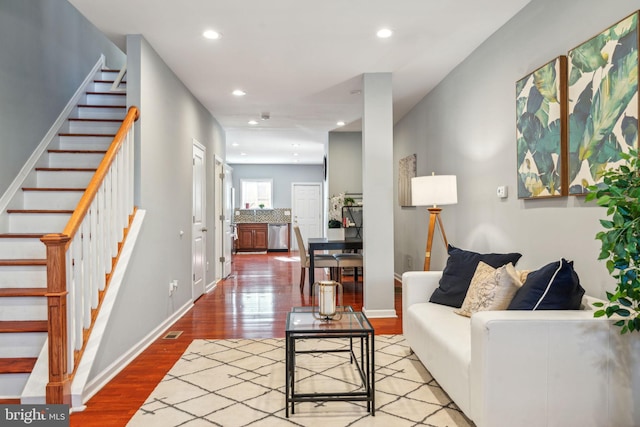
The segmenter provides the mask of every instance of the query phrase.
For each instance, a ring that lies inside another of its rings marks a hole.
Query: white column
[[[392,73],[371,73],[363,75],[363,110],[362,129],[363,147],[362,151],[363,173],[363,212],[364,292],[363,310],[368,317],[396,317],[394,302],[394,281],[393,184],[393,131],[392,96]]]

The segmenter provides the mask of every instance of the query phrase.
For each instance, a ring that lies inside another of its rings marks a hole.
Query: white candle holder
[[[342,317],[343,307],[342,303],[343,289],[342,285],[338,282],[334,281],[322,281],[314,283],[314,292],[313,311],[312,311],[314,318],[325,321],[338,320]]]

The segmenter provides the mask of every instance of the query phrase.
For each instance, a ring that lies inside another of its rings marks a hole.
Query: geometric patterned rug
[[[405,426],[468,427],[473,425],[442,390],[407,346],[402,335],[375,335],[375,342],[375,407],[375,417],[366,412],[366,402],[304,402],[295,404],[295,413],[285,418],[285,351],[283,339],[194,340],[128,423],[128,427],[220,426],[224,427],[337,426],[372,426],[401,427]],[[331,390],[351,391],[360,387],[360,379],[347,353],[312,353],[296,355],[296,368],[297,390],[301,392],[327,392]],[[349,345],[345,339],[297,340],[296,349],[302,349],[307,345],[316,348],[336,348]]]

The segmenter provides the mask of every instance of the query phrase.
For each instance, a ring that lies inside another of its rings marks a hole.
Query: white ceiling
[[[393,109],[396,122],[403,116],[458,64],[479,45],[531,0],[322,0],[314,2],[305,0],[68,0],[124,51],[126,34],[142,34],[179,78],[220,123],[226,132],[228,163],[321,164],[328,132],[336,129],[339,119],[347,123],[341,130],[360,130],[361,108],[361,77],[362,73],[393,72]],[[395,31],[390,39],[378,39],[374,33],[384,26]],[[219,40],[206,40],[201,34],[209,28],[223,33]],[[239,87],[247,92],[246,96],[239,98],[230,93]],[[260,120],[262,112],[270,113],[270,120]],[[254,126],[247,124],[251,118],[259,122]]]

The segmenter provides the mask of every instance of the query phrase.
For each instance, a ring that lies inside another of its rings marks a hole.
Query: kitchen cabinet
[[[268,239],[267,223],[239,223],[237,226],[238,239],[237,244],[237,252],[248,251],[267,251]]]

